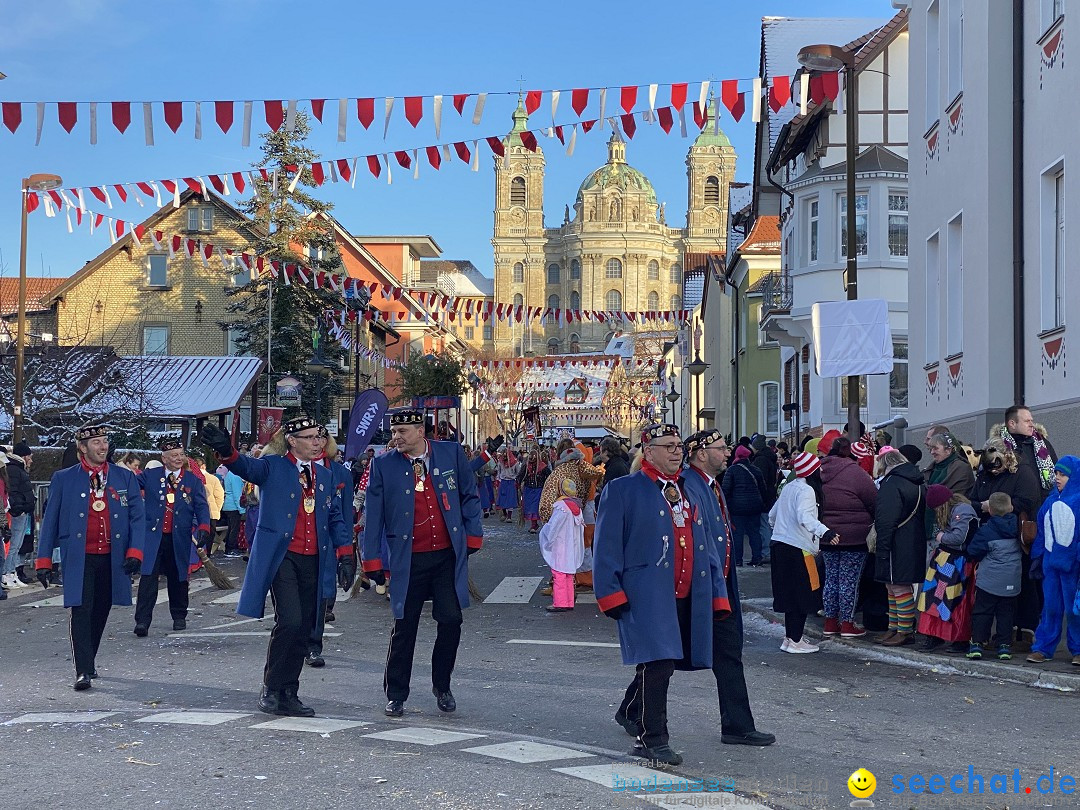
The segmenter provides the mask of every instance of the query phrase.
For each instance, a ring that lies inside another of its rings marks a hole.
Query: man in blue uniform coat
[[[386,583],[384,568],[393,572],[390,581],[391,604],[395,620],[386,663],[384,688],[388,701],[384,714],[393,717],[402,717],[409,692],[417,629],[424,602],[432,599],[437,634],[432,656],[432,684],[439,710],[452,713],[457,705],[449,687],[461,634],[462,608],[470,606],[467,556],[481,549],[483,529],[475,476],[460,444],[449,442],[430,441],[425,438],[423,413],[416,411],[399,411],[391,416],[391,430],[398,448],[372,461],[365,506],[366,518],[363,546],[364,569],[378,586]],[[389,564],[381,557],[384,532],[389,550]]]
[[[210,519],[204,484],[187,468],[187,455],[179,438],[170,436],[160,442],[162,466],[141,472],[137,477],[143,492],[146,509],[146,526],[144,556],[137,593],[134,634],[144,638],[148,633],[159,589],[159,574],[165,574],[174,632],[186,629],[186,619],[189,601],[189,571],[194,539],[202,546],[210,541]]]
[[[351,545],[355,523],[355,509],[353,503],[353,480],[351,471],[338,461],[338,445],[325,426],[320,426],[321,447],[315,462],[331,471],[335,497],[340,500],[343,519],[349,534]],[[323,635],[325,622],[334,620],[333,611],[336,593],[332,597],[326,598],[316,613],[316,627],[312,630],[305,664],[316,668],[325,666],[325,660],[322,655],[323,645]],[[339,583],[335,581],[329,586],[334,589]],[[350,544],[350,552],[355,562],[355,555]]]
[[[666,709],[668,685],[674,670],[712,667],[713,621],[727,618],[731,611],[714,537],[707,536],[700,491],[689,488],[682,472],[683,445],[675,425],[652,425],[642,430],[643,465],[639,472],[609,482],[602,493],[594,545],[594,589],[600,610],[617,620],[623,663],[636,665],[635,676],[616,715],[616,720],[638,739],[630,754],[661,763],[679,765],[683,758],[669,746]]]
[[[714,538],[722,565],[732,613],[728,618],[713,623],[713,672],[716,679],[721,720],[721,743],[766,746],[776,741],[774,735],[756,730],[749,702],[742,660],[743,637],[742,616],[736,573],[737,567],[731,564],[729,521],[726,503],[716,476],[722,471],[730,453],[723,436],[714,429],[699,432],[688,438],[685,444],[690,467],[685,475],[687,490],[698,493],[708,537]]]
[[[109,442],[106,427],[88,424],[77,431],[76,442],[80,460],[78,464],[57,472],[52,479],[48,501],[41,526],[36,565],[38,581],[47,589],[54,548],[59,546],[64,578],[64,606],[71,609],[69,629],[76,674],[75,691],[90,689],[92,679],[97,677],[96,657],[112,605],[127,606],[131,604],[131,577],[138,571],[143,559],[144,529],[144,503],[136,476],[125,468],[108,463]]]
[[[310,717],[316,712],[298,699],[299,677],[304,665],[308,642],[324,599],[334,595],[335,572],[349,588],[356,571],[351,542],[329,470],[313,463],[322,448],[318,422],[304,415],[285,422],[268,446],[278,446],[278,453],[256,458],[237,454],[225,432],[207,422],[199,436],[233,473],[261,488],[261,510],[237,610],[239,614],[261,619],[268,591],[273,601],[275,622],[268,648],[258,709],[269,714]]]

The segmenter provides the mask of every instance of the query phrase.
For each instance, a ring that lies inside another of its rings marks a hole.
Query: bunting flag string
[[[40,144],[47,108],[55,108],[55,122],[70,135],[81,120],[86,120],[91,145],[98,143],[98,108],[110,110],[106,117],[119,134],[125,135],[132,121],[132,105],[142,106],[145,146],[154,146],[154,119],[157,115],[175,135],[190,119],[194,138],[203,138],[202,105],[213,106],[213,121],[224,135],[232,130],[237,105],[241,106],[241,142],[244,147],[250,146],[250,130],[253,114],[261,117],[268,129],[292,131],[300,102],[306,104],[313,118],[322,125],[327,98],[308,99],[101,101],[0,101],[0,121],[5,129],[15,135],[25,120],[36,119],[35,145]],[[459,117],[479,126],[489,96],[519,96],[530,116],[540,108],[545,95],[550,99],[553,118],[561,95],[569,92],[573,109],[580,117],[591,102],[599,105],[597,119],[603,128],[607,91],[617,92],[621,110],[627,114],[636,105],[641,87],[645,88],[651,111],[659,88],[669,88],[670,106],[680,113],[687,101],[691,85],[699,88],[698,103],[704,108],[711,81],[540,90],[393,96],[383,97],[385,140],[395,108],[402,110],[405,121],[415,130],[426,116],[432,119],[437,138],[443,123],[442,101],[448,94]],[[348,109],[353,109],[364,132],[373,124],[378,97],[338,98],[339,112],[336,124],[338,141],[346,140]],[[759,93],[764,83],[760,77],[722,80],[723,100],[737,122],[741,118],[745,93],[738,93],[738,85],[752,83]],[[775,111],[785,104],[797,102],[791,91],[792,76],[769,77],[768,102]],[[810,93],[817,103],[817,97],[835,99],[838,92],[838,73],[817,74],[810,80]],[[475,99],[471,117],[465,112],[469,98]],[[24,116],[24,107],[35,112],[35,116]]]

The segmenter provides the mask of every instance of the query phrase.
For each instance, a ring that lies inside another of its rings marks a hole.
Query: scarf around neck
[[[1054,464],[1042,435],[1036,430],[1032,434],[1038,471],[1043,490],[1050,490],[1052,487]],[[1013,451],[1019,460],[1018,443],[1003,424],[1000,437],[1007,447]]]

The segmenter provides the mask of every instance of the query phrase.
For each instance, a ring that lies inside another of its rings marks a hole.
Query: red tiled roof
[[[37,277],[27,277],[27,312],[41,311],[47,308],[41,304],[41,299],[45,298],[54,289],[66,279],[62,278]],[[18,294],[19,278],[15,277],[0,277],[0,316],[6,316],[16,313],[18,309]]]
[[[774,215],[766,215],[757,217],[749,234],[738,248],[738,253],[759,252],[779,252],[781,241],[779,226],[779,217]]]

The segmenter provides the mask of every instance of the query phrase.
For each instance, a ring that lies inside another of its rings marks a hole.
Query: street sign
[[[301,405],[301,390],[302,382],[298,379],[287,375],[276,383],[276,399],[279,407],[297,407]]]

